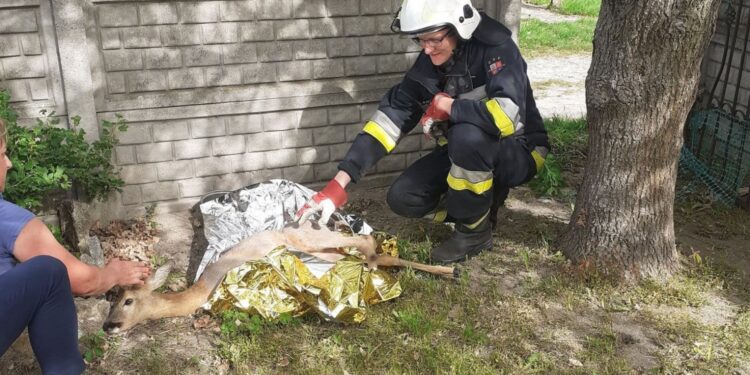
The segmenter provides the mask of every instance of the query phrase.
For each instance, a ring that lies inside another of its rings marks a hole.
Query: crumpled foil
[[[384,270],[368,270],[355,249],[344,249],[350,254],[337,262],[332,263],[281,245],[271,251],[263,259],[249,262],[229,272],[204,307],[215,313],[219,313],[228,309],[236,309],[260,315],[267,319],[275,319],[284,314],[300,315],[313,311],[326,319],[347,323],[359,323],[365,319],[367,306],[401,296],[401,288],[398,280]],[[293,218],[298,209],[315,193],[304,186],[285,180],[272,180],[231,192],[217,194],[206,198],[200,206],[204,221],[204,232],[209,244],[198,270],[196,280],[209,264],[217,260],[221,254],[246,237],[265,230],[278,230]],[[372,230],[364,221],[351,215],[342,216],[336,212],[336,219],[354,233],[371,234]],[[386,238],[382,233],[375,233],[377,238],[385,240],[383,250],[391,255],[398,256],[395,238]]]

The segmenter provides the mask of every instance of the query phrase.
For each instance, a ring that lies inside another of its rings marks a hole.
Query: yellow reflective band
[[[500,137],[505,137],[509,136],[513,134],[515,129],[513,123],[507,115],[503,110],[500,105],[496,100],[489,100],[486,105],[490,113],[495,121],[495,125],[496,125],[500,132]]]
[[[469,224],[464,224],[465,227],[471,230],[475,229],[486,219],[489,214],[490,211],[488,210],[480,219],[473,223]]]
[[[444,146],[448,144],[448,141],[446,137],[442,136],[440,136],[437,140],[437,144],[440,146]]]
[[[447,216],[447,211],[445,210],[441,210],[437,212],[436,212],[434,217],[433,220],[434,222],[438,222],[440,223],[444,222]]]
[[[369,134],[379,141],[384,147],[389,154],[396,146],[396,142],[376,123],[372,121],[368,121],[364,127],[363,132]]]
[[[536,165],[537,172],[541,171],[545,161],[545,159],[538,151],[534,150],[531,153]]]
[[[462,190],[469,190],[479,195],[489,190],[492,186],[493,182],[493,178],[479,182],[473,183],[465,179],[457,178],[449,174],[447,177],[447,181],[450,188],[457,191]]]

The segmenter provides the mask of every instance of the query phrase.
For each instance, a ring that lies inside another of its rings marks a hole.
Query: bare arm
[[[150,274],[150,270],[144,263],[116,260],[110,261],[105,267],[101,268],[89,265],[80,261],[61,245],[42,221],[36,218],[28,222],[21,231],[14,245],[13,254],[18,261],[23,262],[38,255],[46,255],[54,257],[63,262],[67,269],[73,293],[77,295],[95,295],[102,294],[116,285],[140,285],[144,283],[144,279]]]
[[[448,97],[441,97],[443,96],[439,97],[436,104],[437,104],[438,108],[446,113],[450,114],[452,110],[452,106],[455,99]]]
[[[351,182],[351,178],[348,173],[342,170],[339,170],[337,174],[334,176],[334,180],[335,180],[344,188],[346,188],[349,183]]]

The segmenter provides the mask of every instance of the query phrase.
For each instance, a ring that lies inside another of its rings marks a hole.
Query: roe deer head
[[[144,285],[123,288],[122,292],[112,304],[109,314],[103,325],[104,331],[108,333],[116,333],[127,330],[137,324],[146,320],[155,318],[154,304],[154,300],[159,295],[153,292],[164,284],[171,269],[171,265],[166,265],[157,269],[146,281]]]

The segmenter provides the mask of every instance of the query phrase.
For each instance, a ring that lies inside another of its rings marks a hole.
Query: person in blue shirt
[[[30,212],[3,199],[2,194],[6,185],[7,172],[12,166],[7,154],[6,123],[0,118],[0,323],[0,356],[4,353],[27,326],[33,350],[44,374],[80,374],[84,369],[84,363],[78,349],[76,309],[73,300],[73,295],[99,295],[116,285],[128,285],[143,284],[151,271],[144,263],[113,260],[102,268],[89,265],[80,261],[59,244],[45,224]]]

